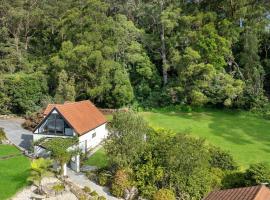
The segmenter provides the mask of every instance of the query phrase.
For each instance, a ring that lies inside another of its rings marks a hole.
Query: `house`
[[[204,200],[270,200],[270,189],[268,188],[264,185],[261,185],[257,186],[247,187],[230,189],[215,191],[211,192]]]
[[[67,102],[63,104],[49,104],[44,111],[44,118],[33,131],[33,142],[40,140],[42,138],[52,139],[56,137],[67,138],[77,136],[78,138],[78,144],[75,145],[84,153],[100,144],[107,136],[108,132],[106,128],[107,121],[105,117],[98,109],[94,104],[87,100],[83,101],[77,102]],[[36,156],[41,156],[45,154],[46,150],[40,146],[36,145],[34,149]],[[72,160],[76,163],[79,163],[79,158]],[[75,166],[77,172],[79,167],[80,166]]]

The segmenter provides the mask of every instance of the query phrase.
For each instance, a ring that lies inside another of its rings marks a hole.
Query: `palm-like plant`
[[[52,164],[52,160],[41,158],[40,158],[32,161],[31,166],[31,171],[30,175],[28,179],[30,181],[35,185],[37,186],[39,194],[40,192],[41,194],[42,190],[41,181],[44,177],[52,175],[52,172],[48,169],[50,168]]]

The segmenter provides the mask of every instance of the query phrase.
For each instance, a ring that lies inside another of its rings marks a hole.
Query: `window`
[[[96,137],[96,132],[95,131],[92,135],[92,138]]]

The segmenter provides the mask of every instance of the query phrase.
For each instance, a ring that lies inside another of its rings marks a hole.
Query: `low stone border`
[[[0,115],[0,119],[7,119],[15,118],[19,117],[13,114],[8,114],[10,115]]]
[[[117,109],[113,109],[99,108],[100,111],[105,115],[113,114],[115,112],[127,112],[130,110],[127,108]]]

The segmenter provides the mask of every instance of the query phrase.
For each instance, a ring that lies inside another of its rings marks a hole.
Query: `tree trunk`
[[[161,36],[160,34],[161,40],[161,50],[162,64],[162,68],[163,80],[163,84],[166,85],[168,81],[168,76],[167,72],[168,66],[166,54],[165,36],[164,26],[162,23],[161,28]]]

